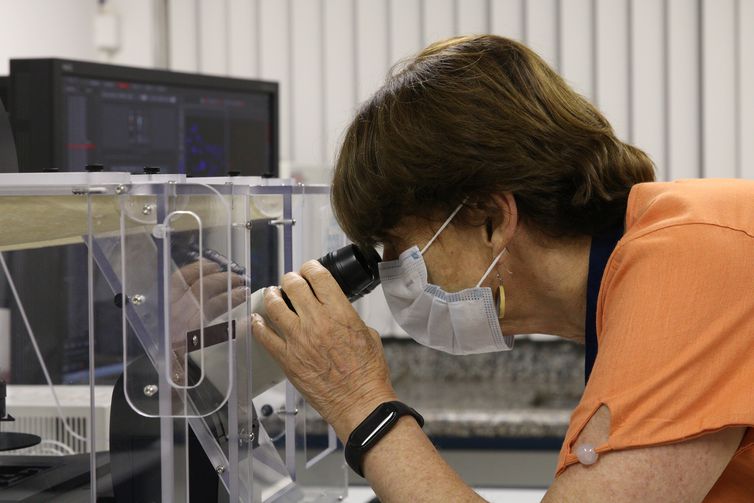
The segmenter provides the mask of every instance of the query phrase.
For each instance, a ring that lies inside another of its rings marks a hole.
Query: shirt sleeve
[[[598,452],[679,442],[730,426],[754,426],[754,237],[735,229],[709,224],[684,224],[652,231],[621,242],[609,260],[600,288],[597,325],[599,350],[593,371],[581,401],[573,413],[558,463],[557,474],[578,460],[572,453],[573,443],[592,415],[604,404],[611,410],[611,428],[607,444],[598,447]],[[754,436],[747,434],[745,443],[754,443]]]

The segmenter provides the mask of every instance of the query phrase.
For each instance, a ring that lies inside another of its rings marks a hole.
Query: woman
[[[653,164],[643,152],[618,140],[606,119],[525,46],[498,36],[455,38],[432,45],[389,77],[385,85],[361,108],[345,135],[333,181],[332,202],[343,229],[357,244],[385,246],[381,275],[386,298],[397,321],[419,342],[456,354],[510,349],[513,334],[548,333],[587,344],[588,385],[570,421],[554,481],[544,501],[605,502],[727,502],[754,501],[754,245],[754,182],[703,180],[653,184]],[[411,410],[380,407],[397,398],[391,385],[378,334],[364,325],[327,272],[311,261],[297,274],[287,274],[281,282],[297,313],[286,308],[278,289],[268,289],[266,301],[271,327],[256,315],[255,334],[282,364],[291,380],[348,445],[348,463],[362,471],[382,501],[473,501],[479,498],[438,455]]]

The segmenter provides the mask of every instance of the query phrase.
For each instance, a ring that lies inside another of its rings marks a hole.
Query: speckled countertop
[[[565,434],[572,409],[578,402],[583,391],[584,356],[582,346],[566,341],[547,341],[517,340],[513,351],[478,355],[454,356],[426,348],[408,339],[383,339],[386,356],[391,370],[392,380],[400,399],[418,410],[425,418],[424,430],[432,437],[477,438],[561,437]],[[309,433],[314,433],[316,421],[307,419]]]

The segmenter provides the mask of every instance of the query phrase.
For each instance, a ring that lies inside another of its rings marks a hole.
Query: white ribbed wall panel
[[[490,3],[486,0],[455,0],[456,21],[454,30],[455,34],[478,34],[489,33],[491,29],[490,22]]]
[[[736,6],[740,0],[702,0],[702,52],[703,78],[702,82],[703,96],[702,124],[703,128],[703,176],[735,177],[739,169],[736,165],[738,144],[738,134],[736,128],[737,106],[736,55],[738,24],[736,18]]]
[[[524,10],[525,0],[490,0],[491,32],[503,36],[520,41],[524,40]]]
[[[561,16],[560,21],[561,40],[558,45],[561,74],[571,86],[590,100],[594,98],[594,74],[593,31],[594,27],[593,20],[592,0],[561,0],[560,7]]]
[[[438,40],[455,36],[457,32],[457,19],[454,0],[422,0],[422,16],[420,28],[423,36],[423,45],[427,45]]]
[[[529,0],[524,2],[523,11],[523,41],[540,55],[549,64],[556,70],[560,71],[559,51],[561,30],[560,23],[560,0]]]
[[[233,41],[227,45],[228,53],[228,73],[238,77],[251,78],[259,75],[259,55],[260,45],[256,35],[259,29],[259,0],[228,0],[228,35],[227,42]]]
[[[700,70],[699,45],[699,17],[697,9],[688,9],[688,0],[668,0],[665,22],[666,29],[665,35],[668,46],[666,51],[667,59],[666,71],[667,75],[665,101],[667,117],[664,125],[667,129],[667,148],[666,152],[668,167],[666,175],[669,179],[691,178],[700,176],[701,131],[699,119],[701,110],[700,94],[701,90],[699,75]]]
[[[490,32],[525,41],[557,69],[574,88],[595,102],[612,123],[619,136],[646,150],[657,164],[659,177],[670,179],[703,176],[742,176],[754,178],[754,140],[754,85],[754,0],[168,0],[170,64],[173,69],[277,80],[281,83],[281,157],[306,176],[308,166],[321,175],[324,167],[331,165],[342,133],[357,106],[377,89],[394,63],[417,52],[428,42],[460,34]]]
[[[629,0],[594,0],[592,4],[595,17],[595,52],[595,103],[609,119],[617,135],[623,139],[629,139],[631,115],[631,72],[630,57]]]
[[[631,38],[630,55],[631,80],[630,87],[632,94],[630,99],[632,104],[629,135],[630,141],[639,145],[655,161],[658,178],[664,179],[667,172],[666,153],[666,118],[665,99],[666,89],[664,84],[666,75],[664,32],[665,21],[664,8],[667,2],[655,0],[631,0],[629,22],[633,32]]]
[[[740,70],[740,83],[737,90],[740,110],[738,135],[740,143],[740,160],[741,166],[740,175],[745,178],[754,178],[754,91],[754,40],[754,0],[742,0],[738,13],[739,44],[740,48],[738,62]]]
[[[424,47],[422,30],[418,28],[422,23],[422,0],[388,0],[389,13],[388,26],[389,59],[391,63],[399,62],[419,52]]]

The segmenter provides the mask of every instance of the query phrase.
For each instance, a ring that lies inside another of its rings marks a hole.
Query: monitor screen
[[[103,164],[113,171],[140,172],[146,163],[166,173],[179,173],[197,176],[223,176],[229,171],[263,174],[272,161],[270,95],[245,93],[64,75],[62,83],[64,114],[61,132],[65,142],[65,162],[67,170],[93,163]]]
[[[278,83],[55,59],[11,60],[9,103],[21,171],[37,172],[52,169],[63,171],[83,171],[88,164],[102,164],[107,171],[142,172],[145,166],[159,168],[161,173],[178,173],[194,176],[223,176],[231,172],[252,176],[261,175],[278,176]]]

